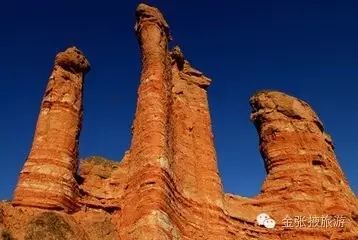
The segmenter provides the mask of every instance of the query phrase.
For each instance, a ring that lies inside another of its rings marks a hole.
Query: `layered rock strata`
[[[83,80],[90,67],[89,63],[81,51],[74,47],[62,52],[56,56],[52,73],[49,78],[48,84],[43,99],[37,123],[34,137],[32,147],[24,166],[20,174],[19,179],[14,195],[13,205],[29,206],[52,209],[63,209],[67,211],[73,210],[76,206],[76,182],[75,178],[77,166],[78,148],[78,141],[80,132],[82,115],[82,102]]]
[[[193,67],[185,58],[179,47],[175,47],[170,53],[172,62],[171,72],[172,76],[171,101],[169,121],[170,130],[171,168],[172,173],[171,178],[174,183],[171,189],[173,193],[172,200],[170,204],[171,208],[168,211],[176,223],[184,239],[189,236],[193,239],[201,239],[220,238],[225,228],[223,209],[223,191],[220,176],[219,178],[213,135],[211,127],[211,120],[207,95],[207,89],[212,81],[202,73]]]
[[[253,198],[246,198],[229,194],[225,195],[225,208],[229,216],[235,219],[240,219],[249,223],[262,212],[266,213],[277,222],[275,229],[264,231],[259,226],[238,224],[238,221],[231,221],[231,230],[235,235],[241,236],[237,229],[243,229],[250,239],[303,239],[307,240],[322,239],[356,239],[358,235],[357,213],[358,209],[357,199],[350,188],[335,156],[333,143],[330,137],[325,131],[322,123],[318,116],[306,102],[278,91],[260,91],[249,100],[252,107],[251,118],[257,129],[260,142],[260,149],[265,165],[267,176],[262,187],[260,194]]]
[[[264,91],[256,93],[250,100],[252,111],[251,118],[258,131],[261,152],[268,173],[260,194],[252,198],[224,193],[218,171],[207,93],[211,80],[191,65],[185,58],[179,47],[167,50],[170,39],[169,26],[158,9],[141,3],[136,10],[136,31],[141,51],[142,67],[135,118],[133,124],[131,146],[119,163],[98,157],[83,160],[77,170],[77,143],[81,120],[82,80],[89,67],[88,62],[77,49],[71,48],[57,56],[42,106],[30,155],[21,173],[12,203],[0,203],[0,230],[19,239],[129,239],[183,239],[187,240],[222,239],[226,240],[243,239],[291,240],[342,239],[349,240],[358,239],[358,202],[341,169],[334,153],[334,146],[321,121],[309,105],[301,100],[278,91]],[[258,224],[257,216],[264,212],[276,221],[276,226],[271,229]],[[342,225],[322,225],[323,217],[340,217]],[[316,227],[309,226],[309,217],[319,217]]]
[[[166,234],[164,230],[156,220],[161,217],[161,209],[166,197],[166,171],[169,166],[168,131],[167,122],[168,115],[169,97],[168,92],[170,81],[170,65],[168,54],[169,28],[161,13],[155,8],[142,4],[137,7],[136,14],[137,21],[135,27],[140,47],[142,59],[142,70],[138,94],[137,108],[133,125],[133,133],[131,145],[129,152],[128,175],[127,189],[124,193],[120,221],[121,237],[125,239],[144,239],[148,235],[157,235],[159,240]]]
[[[350,216],[355,208],[356,199],[339,165],[334,152],[334,146],[331,138],[325,131],[322,123],[316,114],[306,102],[280,92],[270,91],[265,91],[257,94],[249,100],[253,109],[251,117],[257,128],[260,140],[260,150],[264,160],[267,173],[267,177],[262,187],[262,191],[258,199],[270,199],[270,206],[279,209],[284,207],[284,212],[288,211],[297,215],[309,212],[313,215],[336,214]]]
[[[212,204],[222,206],[222,187],[220,178],[218,172],[210,115],[206,89],[210,86],[211,80],[202,73],[191,66],[185,58],[179,47],[175,47],[171,52],[172,64],[171,110],[170,115],[171,136],[172,140],[171,145],[173,162],[172,167],[176,180],[178,190],[185,196],[199,202]]]

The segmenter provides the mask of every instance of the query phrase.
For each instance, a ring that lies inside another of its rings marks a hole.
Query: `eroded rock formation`
[[[42,106],[32,149],[21,173],[12,203],[0,203],[0,230],[19,239],[150,239],[245,239],[358,239],[358,201],[347,182],[336,158],[332,141],[324,129],[322,122],[308,104],[296,98],[277,91],[263,91],[256,94],[250,99],[252,110],[251,118],[257,128],[260,141],[260,149],[266,166],[267,176],[260,194],[252,199],[224,193],[218,171],[207,94],[211,80],[192,66],[185,58],[179,47],[168,49],[170,39],[169,26],[158,9],[141,3],[137,8],[135,28],[140,45],[142,60],[142,71],[138,93],[137,107],[132,129],[133,134],[130,148],[119,163],[98,157],[93,157],[82,161],[77,170],[77,143],[81,120],[82,78],[90,66],[84,56],[76,48],[70,48],[56,57],[54,71],[51,76]],[[307,220],[311,216],[338,216],[344,219],[344,225],[311,227],[304,225],[286,225],[285,220],[292,216],[292,224],[297,216]],[[273,229],[258,225],[256,217],[265,211],[277,224]]]
[[[165,188],[166,183],[165,168],[169,167],[168,130],[167,124],[169,100],[170,65],[168,53],[169,28],[161,13],[155,8],[140,3],[137,9],[136,14],[137,21],[135,27],[141,51],[142,59],[142,71],[138,93],[137,108],[133,125],[133,133],[131,145],[129,152],[128,175],[127,188],[123,197],[123,207],[122,211],[123,215],[120,219],[121,230],[121,237],[126,238],[142,239],[147,235],[156,234],[161,235],[161,229],[153,215],[156,210],[159,216],[161,214],[160,209],[162,204],[165,204]]]
[[[357,212],[358,208],[357,199],[348,184],[336,158],[332,141],[325,131],[321,121],[313,110],[306,102],[278,91],[260,91],[250,99],[252,110],[251,118],[257,129],[260,141],[260,150],[265,163],[267,175],[260,194],[252,199],[245,199],[235,196],[227,195],[226,202],[228,211],[236,216],[251,216],[252,211],[256,216],[260,212],[266,212],[279,223],[273,231],[264,234],[254,231],[257,238],[265,236],[275,239],[273,235],[278,239],[356,239],[358,235],[357,220]],[[344,227],[333,226],[334,218],[344,219]],[[323,223],[326,219],[330,223]],[[289,222],[292,218],[292,227]],[[302,226],[296,226],[300,222]]]
[[[356,199],[347,182],[335,156],[333,143],[329,135],[325,132],[322,122],[308,104],[303,101],[279,92],[260,92],[250,99],[253,110],[252,119],[258,129],[260,140],[260,149],[265,162],[266,169],[268,174],[261,193],[257,198],[264,199],[270,199],[269,205],[273,208],[284,208],[283,215],[286,210],[299,216],[306,212],[317,215],[330,214],[351,215],[356,206]]]
[[[49,79],[45,94],[42,103],[37,123],[32,147],[27,160],[20,174],[19,180],[14,194],[13,205],[29,206],[53,209],[63,209],[67,211],[73,210],[76,206],[76,182],[75,178],[77,166],[78,150],[78,142],[81,124],[82,112],[82,90],[84,75],[89,69],[89,63],[82,53],[77,48],[73,47],[63,52],[59,53],[56,57],[52,73]]]

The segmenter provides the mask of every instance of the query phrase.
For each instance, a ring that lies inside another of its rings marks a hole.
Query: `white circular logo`
[[[269,215],[265,213],[262,213],[258,215],[256,219],[256,220],[259,226],[260,224],[260,226],[264,225],[264,221],[268,219],[270,219]]]
[[[275,228],[276,223],[275,220],[272,219],[269,215],[265,213],[263,213],[259,214],[256,218],[256,221],[259,226],[264,226],[266,228],[271,229]]]
[[[266,219],[264,222],[264,227],[268,228],[269,229],[273,229],[275,227],[276,223],[273,219],[269,218],[270,219]]]

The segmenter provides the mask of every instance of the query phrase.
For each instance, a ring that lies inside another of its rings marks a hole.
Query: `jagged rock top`
[[[82,52],[82,51],[75,47],[72,47],[68,48],[64,51],[57,54],[55,60],[55,65],[59,65],[60,66],[64,69],[71,72],[76,73],[81,73],[79,72],[87,73],[90,69],[90,64],[89,62]]]
[[[167,35],[168,39],[171,39],[170,30],[169,31],[169,26],[162,14],[157,8],[142,3],[140,4],[139,4],[136,10],[136,19],[137,19],[135,27],[135,31],[138,32],[140,31],[143,25],[144,24],[149,23],[153,23],[158,25],[164,32]]]
[[[323,132],[323,125],[316,113],[312,109],[309,104],[295,97],[286,94],[282,92],[270,90],[265,90],[257,93],[250,98],[250,103],[252,110],[251,119],[256,123],[254,124],[259,124],[263,120],[286,119],[290,119],[303,120],[308,121],[315,122]]]
[[[177,65],[179,70],[188,77],[182,76],[184,78],[193,83],[205,88],[206,87],[208,87],[211,83],[211,79],[207,77],[200,71],[196,69],[190,65],[189,61],[186,60],[179,46],[175,46],[170,52],[171,60],[172,58],[172,63]]]

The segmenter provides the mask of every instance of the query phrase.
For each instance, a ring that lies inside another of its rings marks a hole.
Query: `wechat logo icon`
[[[256,221],[259,226],[263,226],[268,229],[271,229],[275,228],[276,223],[275,220],[272,219],[269,215],[265,213],[263,213],[259,214],[256,218]]]

